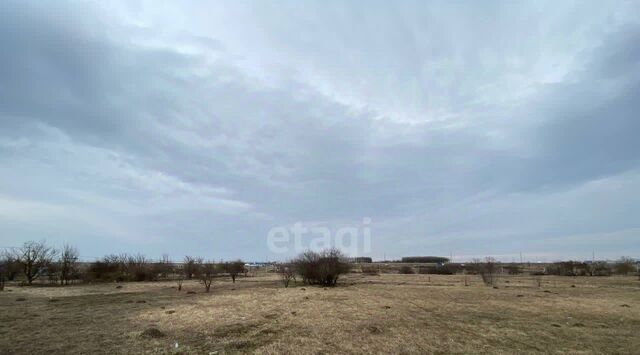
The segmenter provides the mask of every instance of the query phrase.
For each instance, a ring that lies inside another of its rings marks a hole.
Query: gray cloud
[[[594,247],[609,257],[638,252],[636,242],[640,148],[637,137],[640,82],[640,24],[629,15],[636,4],[601,4],[599,9],[565,4],[552,19],[536,3],[526,10],[514,4],[405,3],[394,8],[383,3],[363,9],[353,4],[291,4],[219,7],[208,4],[174,9],[147,4],[136,7],[116,4],[6,3],[0,17],[0,165],[0,244],[14,245],[28,239],[75,242],[86,255],[139,250],[153,255],[169,251],[177,257],[187,253],[219,258],[267,258],[265,238],[270,227],[304,221],[335,227],[373,218],[374,256],[414,254],[511,255],[526,250],[541,258],[586,257]],[[574,247],[582,237],[586,246]]]

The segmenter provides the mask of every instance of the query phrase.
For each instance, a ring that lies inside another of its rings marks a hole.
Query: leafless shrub
[[[21,272],[21,268],[13,254],[8,252],[3,252],[5,253],[0,253],[0,263],[3,270],[3,274],[5,278],[5,280],[10,281],[14,281]]]
[[[157,279],[157,275],[154,270],[150,261],[142,254],[131,255],[125,254],[116,255],[115,253],[104,257],[90,264],[85,275],[85,281],[152,281]]]
[[[564,261],[562,262],[557,262],[547,266],[545,269],[545,273],[549,275],[566,276],[585,276],[590,274],[590,268],[588,264],[582,262],[572,261]]]
[[[520,265],[514,264],[510,264],[512,265],[505,265],[504,268],[509,275],[518,275],[522,274],[522,268]]]
[[[438,266],[419,266],[418,273],[423,274],[428,274],[449,275],[453,275],[457,273],[462,268],[458,266],[451,264],[445,264]]]
[[[293,262],[296,273],[300,275],[305,283],[327,286],[335,286],[340,275],[346,273],[350,270],[350,265],[342,253],[338,249],[332,248],[319,253],[312,251],[308,251],[303,253]]]
[[[415,273],[414,269],[410,266],[406,265],[402,266],[401,266],[398,272],[400,274],[413,274]]]
[[[198,270],[200,266],[203,262],[203,259],[198,257],[185,256],[183,263],[183,270],[186,279],[190,280],[195,277],[196,277],[199,270]]]
[[[622,257],[615,263],[614,268],[616,274],[622,275],[626,275],[628,274],[636,271],[636,265],[634,260],[630,258],[626,257]]]
[[[497,263],[495,259],[491,257],[487,257],[483,262],[478,259],[472,260],[472,269],[482,276],[481,277],[485,285],[490,286],[495,286],[496,280],[497,267]]]
[[[173,264],[168,254],[163,254],[159,261],[153,265],[153,273],[159,277],[163,279],[168,279],[170,274],[173,272]]]
[[[375,265],[362,265],[361,268],[363,274],[370,275],[379,275],[379,267]]]
[[[149,261],[143,254],[137,254],[126,257],[127,281],[153,281],[157,279],[157,275],[152,272],[151,266]]]
[[[177,285],[177,290],[181,292],[182,288],[183,282],[185,278],[185,274],[183,270],[183,265],[175,265],[174,267],[172,263],[171,266],[171,272],[170,272],[173,276],[173,278]]]
[[[609,264],[603,261],[593,262],[589,267],[589,275],[592,276],[610,276],[612,272],[611,268]]]
[[[75,247],[65,244],[63,247],[56,265],[59,277],[60,285],[68,285],[71,279],[78,274],[78,263],[79,255],[78,251]]]
[[[287,263],[288,264],[279,264],[277,270],[278,272],[285,288],[287,288],[288,287],[291,280],[295,280],[295,275],[294,268],[291,264]]]
[[[0,254],[0,291],[3,291],[5,287],[5,284],[7,276],[6,276],[8,273],[9,263],[5,255]]]
[[[208,261],[209,262],[200,263],[198,269],[197,275],[200,279],[205,288],[206,292],[209,292],[212,282],[218,270],[214,262]]]
[[[25,276],[28,284],[32,284],[33,281],[38,278],[41,274],[52,262],[56,255],[56,250],[42,242],[29,241],[24,243],[22,247],[18,248],[14,251],[14,256],[16,261],[20,267],[22,272]]]
[[[90,264],[84,276],[85,280],[90,282],[97,281],[125,281],[123,274],[122,265],[119,255],[108,255]]]
[[[48,280],[50,284],[55,285],[57,284],[60,276],[60,267],[59,263],[55,262],[51,262],[46,268]]]
[[[237,260],[235,261],[227,262],[222,265],[224,272],[228,273],[232,279],[232,280],[234,284],[238,275],[245,272],[245,263],[241,260]]]

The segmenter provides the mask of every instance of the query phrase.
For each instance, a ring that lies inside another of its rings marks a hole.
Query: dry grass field
[[[469,286],[464,285],[463,276],[393,275],[369,276],[352,274],[342,279],[340,287],[327,289],[305,286],[283,288],[274,274],[241,279],[234,285],[225,278],[215,282],[210,293],[203,293],[203,287],[195,282],[186,282],[179,293],[171,282],[141,283],[124,283],[120,289],[114,284],[84,285],[64,287],[8,287],[8,291],[0,292],[0,354],[86,353],[122,354],[145,353],[186,353],[209,354],[248,353],[272,354],[367,353],[417,354],[434,353],[501,353],[510,354],[533,353],[638,353],[640,346],[640,282],[632,277],[545,277],[539,289],[531,276],[510,276],[501,278],[497,289],[483,286],[479,278],[469,276]],[[147,333],[150,328],[158,329],[162,334]]]

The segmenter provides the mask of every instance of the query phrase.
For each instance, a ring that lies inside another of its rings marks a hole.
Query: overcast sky
[[[270,228],[297,223],[327,227],[362,226],[363,218],[371,218],[372,256],[441,255],[462,259],[489,254],[508,261],[522,253],[530,260],[596,257],[640,257],[640,2],[592,1],[494,1],[390,2],[332,1],[122,2],[2,1],[0,5],[0,246],[17,246],[28,240],[44,240],[53,245],[75,244],[85,258],[118,252],[142,252],[154,259],[167,252],[176,260],[187,254],[212,258],[279,259],[289,256],[269,252],[266,241]]]

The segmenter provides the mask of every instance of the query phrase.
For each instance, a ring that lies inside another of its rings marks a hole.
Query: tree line
[[[174,280],[177,284],[177,289],[181,291],[184,280],[198,280],[208,293],[215,277],[227,275],[234,284],[238,276],[248,272],[244,261],[238,260],[218,263],[198,257],[187,256],[180,262],[173,262],[168,255],[163,255],[158,261],[154,261],[141,254],[110,254],[92,262],[82,263],[77,248],[66,244],[59,251],[43,242],[30,241],[17,248],[5,252],[0,255],[0,290],[4,289],[5,281],[21,281],[29,285],[38,280],[64,286],[76,281],[88,283],[99,282],[120,282]],[[299,277],[304,284],[334,287],[337,283],[339,276],[350,271],[351,264],[342,252],[334,248],[319,252],[307,251],[286,263],[278,264],[277,270],[285,286],[289,286],[291,280],[296,281]]]
[[[47,281],[51,284],[67,285],[74,281],[91,282],[109,282],[173,280],[178,281],[181,289],[182,280],[199,279],[209,291],[213,278],[221,274],[227,274],[235,284],[238,275],[247,273],[244,262],[240,260],[221,262],[206,261],[202,258],[189,256],[185,257],[181,264],[172,262],[168,255],[163,255],[159,261],[154,261],[141,254],[115,254],[107,255],[98,260],[87,263],[80,263],[78,248],[65,244],[59,251],[43,242],[27,241],[20,247],[0,253],[0,291],[4,289],[6,281],[21,281],[31,286],[35,280]]]

